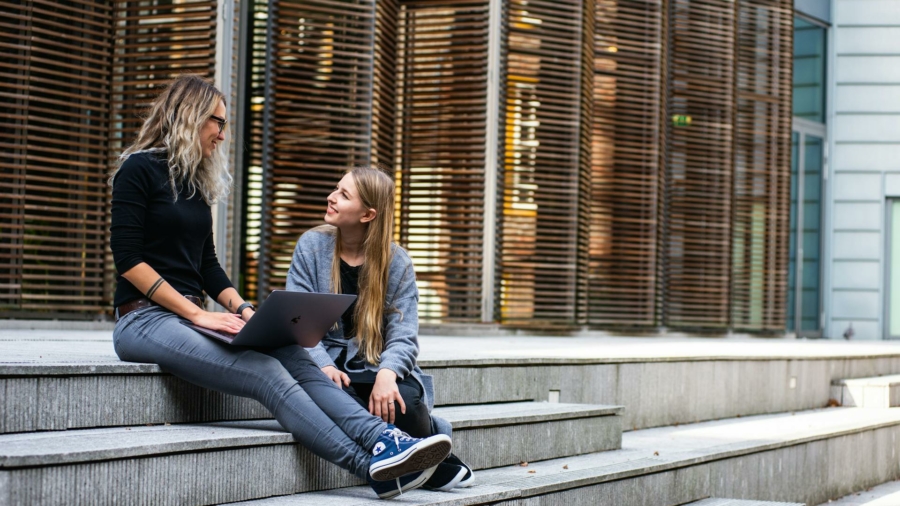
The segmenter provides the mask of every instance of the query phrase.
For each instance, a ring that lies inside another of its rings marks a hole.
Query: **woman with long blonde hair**
[[[392,497],[390,490],[421,485],[432,475],[430,470],[450,453],[450,438],[444,435],[423,439],[412,438],[361,408],[352,398],[337,391],[304,349],[297,345],[268,350],[235,347],[207,338],[183,323],[236,334],[254,314],[254,307],[242,299],[220,266],[213,245],[211,203],[228,192],[231,182],[222,154],[225,137],[226,107],[224,95],[199,76],[185,75],[174,79],[154,102],[134,144],[125,150],[112,177],[111,246],[118,275],[114,303],[117,322],[113,334],[114,350],[123,361],[157,363],[163,370],[197,385],[233,395],[253,398],[263,404],[295,439],[317,455],[367,479],[380,498]],[[204,292],[229,311],[224,313],[204,310]]]
[[[450,423],[430,415],[434,397],[432,378],[421,371],[417,364],[418,346],[418,293],[412,261],[405,250],[392,242],[394,217],[395,186],[392,178],[380,169],[371,167],[358,167],[346,173],[328,197],[324,224],[308,231],[298,239],[287,279],[287,290],[308,292],[356,294],[358,298],[316,348],[310,349],[310,354],[326,375],[372,414],[416,437],[427,437],[437,433],[450,434]],[[472,470],[452,454],[437,469],[425,487],[440,490],[471,486],[474,481]]]

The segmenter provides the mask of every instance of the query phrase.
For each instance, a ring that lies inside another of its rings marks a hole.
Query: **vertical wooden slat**
[[[580,15],[578,19],[580,26],[580,72],[579,107],[580,111],[578,145],[578,211],[575,294],[576,298],[575,323],[581,325],[588,324],[590,291],[589,286],[592,196],[592,159],[594,126],[593,121],[594,113],[595,60],[596,0],[582,0]]]
[[[734,255],[732,274],[732,326],[737,329],[757,331],[782,331],[785,322],[786,304],[789,211],[793,9],[789,0],[744,0],[739,4],[737,50],[737,107],[735,137],[735,152],[733,245]]]
[[[669,123],[667,139],[666,213],[667,219],[664,249],[666,257],[663,325],[667,326],[726,329],[730,318],[730,298],[733,149],[735,20],[736,4],[728,0],[672,0],[669,5],[669,46],[667,78],[667,117],[680,122],[689,117],[690,125],[679,126]]]
[[[660,184],[662,73],[661,63],[663,6],[661,0],[597,0],[596,17],[592,162],[589,324],[653,326],[656,322],[658,206]]]
[[[67,318],[96,316],[105,310],[110,296],[104,282],[108,194],[105,183],[108,157],[110,23],[111,10],[108,4],[83,1],[54,2],[37,0],[16,2],[0,1],[0,102],[3,137],[0,141],[2,161],[0,212],[0,306],[15,310],[20,317],[62,315]]]
[[[488,2],[484,0],[407,1],[402,4],[399,33],[399,83],[400,133],[398,137],[399,240],[409,251],[416,265],[420,295],[419,317],[425,322],[473,322],[481,320],[482,239],[484,203],[488,30]]]
[[[581,28],[582,2],[575,0],[510,1],[505,114],[506,118],[505,154],[502,211],[502,231],[499,248],[501,323],[535,326],[570,325],[576,323],[576,284],[578,265],[580,153]]]

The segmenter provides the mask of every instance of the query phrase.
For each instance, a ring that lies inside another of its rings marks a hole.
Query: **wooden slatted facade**
[[[554,326],[575,324],[577,316],[577,290],[581,226],[579,199],[582,189],[581,136],[582,2],[578,0],[511,0],[509,10],[506,79],[504,158],[501,231],[498,237],[499,269],[502,282],[499,293],[501,322],[515,325]]]
[[[486,151],[488,78],[487,73],[489,21],[487,0],[447,1],[404,1],[400,13],[399,28],[398,105],[397,180],[400,191],[398,206],[398,239],[409,251],[416,266],[420,296],[420,319],[427,322],[478,322],[481,318]]]
[[[556,328],[625,326],[776,331],[784,328],[788,223],[791,46],[793,12],[789,0],[252,0],[246,102],[232,106],[250,115],[245,132],[231,132],[247,148],[240,211],[244,224],[239,285],[251,301],[283,285],[296,238],[322,222],[325,198],[345,169],[374,162],[395,173],[398,189],[396,239],[411,252],[419,277],[422,321],[437,323],[494,321],[512,327]],[[217,1],[1,1],[0,38],[2,127],[0,185],[0,307],[17,315],[95,317],[108,312],[113,271],[107,248],[110,155],[129,142],[140,124],[142,109],[167,79],[182,71],[214,76]],[[484,249],[486,231],[497,239],[490,256]],[[496,222],[485,225],[486,210],[496,214]]]
[[[263,149],[264,197],[261,229],[259,290],[261,294],[284,287],[287,272],[297,238],[305,231],[322,223],[326,198],[346,169],[372,162],[372,142],[375,32],[376,22],[376,6],[373,0],[343,2],[330,0],[270,2],[269,7],[269,79],[265,103]],[[380,136],[391,135],[394,126],[381,123]],[[380,90],[393,89],[392,82],[382,82]],[[390,137],[385,143],[392,146]]]
[[[793,6],[789,0],[747,0],[739,3],[737,50],[737,103],[735,139],[733,250],[734,254],[731,289],[731,326],[737,329],[779,331],[784,329],[787,307],[787,272],[790,186],[793,26]]]
[[[40,310],[64,317],[95,317],[108,308],[109,295],[105,281],[106,268],[108,139],[110,123],[110,66],[112,9],[107,2],[0,1],[0,105],[3,128],[0,149],[2,195],[0,207],[0,308],[29,316]]]
[[[590,216],[589,323],[596,325],[626,325],[651,326],[656,324],[658,218],[661,157],[661,85],[663,4],[661,0],[597,0],[596,9],[593,128],[591,141],[592,153]]]
[[[665,205],[659,209],[665,215],[666,227],[660,245],[664,259],[661,325],[677,327],[726,329],[730,316],[731,233],[732,211],[735,48],[736,4],[731,0],[670,0],[668,18],[667,116]],[[690,125],[675,124],[689,117]]]

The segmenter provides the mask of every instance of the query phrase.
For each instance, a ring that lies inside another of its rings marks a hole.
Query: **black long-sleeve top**
[[[225,289],[233,286],[218,262],[213,239],[211,208],[197,191],[190,199],[187,185],[179,185],[177,202],[174,198],[168,178],[166,154],[163,150],[134,153],[122,164],[113,182],[111,218],[111,248],[118,273],[114,304],[118,306],[145,295],[120,275],[144,261],[157,271],[175,290],[184,295],[202,296],[203,290],[214,299]]]

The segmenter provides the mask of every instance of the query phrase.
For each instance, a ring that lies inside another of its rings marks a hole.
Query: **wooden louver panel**
[[[786,314],[787,267],[790,190],[790,155],[792,74],[793,6],[789,0],[744,0],[739,4],[737,50],[737,104],[735,140],[734,209],[733,237],[734,253],[732,272],[732,328],[757,331],[783,331]]]
[[[731,243],[731,204],[733,157],[734,71],[734,48],[735,2],[728,0],[672,0],[669,5],[668,90],[667,104],[668,112],[666,206],[660,211],[666,214],[666,233],[663,238],[665,283],[663,324],[671,327],[726,328],[729,322]],[[690,116],[690,125],[676,126],[671,119],[684,123]]]
[[[45,317],[58,314],[66,318],[90,317],[108,309],[109,293],[105,281],[108,192],[106,182],[108,165],[110,20],[111,6],[100,1],[0,1],[0,123],[3,134],[0,144],[0,242],[0,309],[16,311],[17,316]]]
[[[396,149],[395,142],[397,131],[398,47],[399,0],[377,0],[376,5],[374,31],[371,132],[370,136],[371,150],[369,162],[386,170],[394,171]]]
[[[578,257],[580,176],[581,165],[580,150],[582,23],[582,2],[575,0],[512,0],[509,5],[506,97],[503,112],[505,116],[505,152],[502,210],[502,230],[499,236],[501,322],[514,325],[545,326],[568,325],[576,323]]]
[[[401,244],[407,248],[415,262],[420,293],[419,316],[422,321],[441,322],[479,321],[481,317],[481,298],[484,200],[488,30],[488,2],[484,0],[460,1],[404,2],[400,13],[398,73],[399,89],[398,181],[400,188],[399,232]]]
[[[657,287],[657,215],[660,163],[662,0],[597,0],[596,8],[593,129],[592,140],[590,262],[588,323],[603,325],[654,325],[656,321],[655,303]]]
[[[130,144],[143,123],[144,109],[161,91],[166,82],[180,74],[192,73],[213,79],[215,70],[216,2],[207,0],[185,0],[175,4],[162,4],[157,0],[116,1],[114,14],[115,40],[113,63],[114,91],[112,97],[114,121],[111,137],[120,140],[123,146]]]
[[[263,163],[264,110],[266,87],[266,73],[268,2],[256,1],[252,3],[251,36],[249,62],[250,67],[247,71],[249,103],[244,110],[248,116],[246,136],[247,145],[242,208],[243,212],[244,228],[240,254],[242,275],[240,290],[246,300],[259,303],[259,250],[263,227],[263,198],[264,194]]]
[[[323,223],[327,196],[347,169],[370,162],[373,83],[374,30],[376,10],[374,0],[337,3],[325,0],[272,1],[268,6],[271,19],[271,82],[266,97],[268,140],[264,148],[266,152],[264,211],[262,225],[260,295],[283,287],[296,241],[303,232]]]

